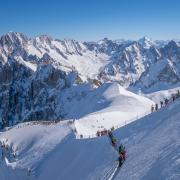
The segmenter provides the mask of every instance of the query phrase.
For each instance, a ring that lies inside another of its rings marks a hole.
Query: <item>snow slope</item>
[[[147,94],[145,94],[145,96],[151,99],[155,102],[159,104],[160,102],[161,101],[162,101],[166,98],[170,99],[171,97],[172,99],[172,95],[177,93],[177,90],[180,90],[180,87],[175,87],[177,88],[174,88],[166,90],[162,90]]]
[[[154,102],[144,97],[135,94],[126,90],[118,84],[116,83],[109,83],[102,86],[96,90],[91,98],[87,98],[87,102],[83,102],[83,106],[79,109],[82,111],[86,108],[97,109],[91,113],[75,121],[76,130],[77,130],[79,135],[83,135],[84,137],[88,137],[94,135],[95,135],[98,130],[110,129],[114,126],[116,128],[122,126],[130,121],[132,122],[132,121],[145,115],[146,114],[150,113],[150,109],[152,104],[154,104]],[[85,103],[87,106],[83,107]],[[78,106],[79,107],[79,103]]]
[[[63,179],[64,180],[95,180],[100,179],[113,167],[118,156],[114,149],[112,148],[108,139],[106,136],[92,139],[76,139],[71,129],[72,125],[69,124],[69,121],[54,124],[38,123],[26,123],[18,125],[11,129],[0,134],[0,141],[9,144],[10,149],[13,149],[8,153],[6,153],[6,159],[0,161],[0,180],[48,180],[50,179],[57,180]],[[114,179],[143,180],[150,180],[154,179],[159,180],[180,180],[180,151],[179,153],[180,145],[180,122],[179,120],[180,114],[179,110],[180,106],[180,101],[178,98],[176,101],[168,106],[163,108],[156,112],[122,127],[114,132],[119,144],[120,140],[126,147],[128,156],[126,161],[117,175]],[[131,97],[136,96],[120,88],[122,94]],[[113,98],[117,88],[113,88],[113,93],[110,85],[111,95],[108,93],[109,98]],[[16,153],[16,157],[11,157],[12,153]],[[108,91],[104,91],[104,96],[106,97]],[[114,110],[115,101],[112,105]]]
[[[94,159],[97,158],[96,150],[97,143],[88,144],[95,141],[90,140],[86,141],[82,140],[75,140],[74,136],[71,131],[67,120],[59,124],[53,125],[49,127],[41,124],[37,125],[32,124],[28,125],[28,123],[16,126],[9,131],[5,132],[1,135],[1,140],[5,142],[7,138],[9,141],[5,143],[11,147],[13,153],[17,155],[18,159],[11,158],[6,163],[10,169],[13,168],[20,170],[25,170],[25,174],[23,177],[27,175],[27,170],[30,169],[34,172],[31,173],[37,175],[42,168],[43,173],[40,178],[48,177],[48,174],[44,174],[44,169],[49,168],[45,166],[53,166],[54,161],[56,161],[57,157],[53,158],[51,154],[59,154],[58,149],[62,149],[62,153],[63,157],[59,158],[64,158],[64,154],[69,149],[73,148],[73,152],[77,149],[71,158],[67,160],[66,166],[68,166],[75,153],[82,158],[81,156],[86,156],[87,146],[90,153],[94,152]],[[79,134],[88,135],[94,134],[100,126],[107,128],[118,125],[124,125],[124,123],[137,117],[138,113],[140,115],[150,110],[150,106],[153,102],[145,98],[132,93],[123,88],[116,83],[108,83],[94,90],[79,101],[74,101],[65,109],[71,109],[69,114],[77,113],[79,108],[81,111],[81,115],[84,114],[84,118],[81,118],[75,122],[76,130],[77,128]],[[112,154],[109,154],[109,160],[105,161],[109,167],[109,161],[115,158],[113,149],[109,145],[107,138],[103,138],[103,141],[99,139],[94,140],[100,143],[109,150],[112,150]],[[85,178],[92,167],[88,166],[84,173]],[[60,176],[58,174],[59,168],[56,173],[53,170],[53,179]],[[98,156],[104,158],[100,151]],[[83,155],[78,155],[81,151],[83,149]],[[96,163],[101,164],[102,159]],[[82,175],[77,175],[78,180]],[[84,86],[85,91],[89,87]],[[88,112],[95,112],[88,115]],[[47,161],[44,165],[44,158]],[[68,177],[66,174],[61,177]],[[78,91],[83,89],[82,87],[76,91]],[[95,118],[99,118],[97,123]],[[62,160],[66,163],[66,158]],[[77,164],[80,164],[79,160],[77,160]],[[119,117],[123,118],[120,122]],[[68,171],[73,171],[74,166],[72,166],[73,169]],[[32,155],[34,151],[36,155]],[[89,106],[85,106],[86,103]],[[26,134],[23,137],[22,134]],[[14,145],[13,142],[17,142]],[[134,111],[131,110],[133,107]]]
[[[17,157],[18,156],[22,154],[27,157],[26,158],[26,159],[21,158],[21,162],[12,162],[11,165],[20,168],[31,168],[31,166],[30,161],[26,161],[28,159],[33,161],[33,163],[38,162],[41,160],[41,156],[36,154],[35,153],[32,157],[32,153],[38,150],[40,151],[43,150],[43,156],[53,149],[56,145],[57,144],[70,133],[70,129],[66,124],[68,123],[55,124],[49,125],[47,129],[47,126],[40,123],[35,124],[31,123],[23,123],[25,124],[20,124],[16,126],[12,129],[3,133],[3,134],[0,139],[10,146],[13,152],[16,152]],[[12,137],[10,136],[15,134],[17,135]],[[16,145],[12,143],[16,141]],[[61,133],[57,133],[58,130]],[[42,142],[39,145],[38,142]],[[33,164],[33,168],[34,166],[36,164]],[[7,143],[6,139],[8,139]],[[23,164],[23,166],[19,165]],[[18,132],[18,134],[15,133]],[[46,142],[51,142],[49,143]]]
[[[122,141],[126,146],[128,154],[128,158],[126,162],[122,168],[116,179],[141,180],[150,180],[154,179],[159,180],[180,180],[180,150],[180,140],[179,142],[180,134],[180,110],[179,112],[180,105],[180,101],[178,100],[169,106],[162,109],[138,121],[120,129],[117,133],[118,136],[121,137]]]
[[[91,140],[77,140],[69,129],[70,126],[66,123],[59,122],[61,123],[54,125],[32,125],[22,124],[22,128],[15,127],[8,131],[1,134],[0,140],[5,142],[7,138],[6,144],[9,144],[12,149],[17,154],[15,159],[8,157],[10,160],[5,162],[4,159],[0,165],[0,180],[21,180],[30,179],[47,180],[51,179],[55,180],[64,179],[79,179],[94,179],[97,175],[97,177],[101,177],[104,171],[111,167],[111,164],[115,161],[116,157],[115,153],[109,145],[108,139],[104,137],[97,139]],[[32,169],[30,173],[28,173],[28,169]],[[102,154],[102,149],[106,151]],[[91,155],[89,159],[88,154]],[[93,171],[96,175],[92,174]],[[103,157],[107,157],[106,159]]]

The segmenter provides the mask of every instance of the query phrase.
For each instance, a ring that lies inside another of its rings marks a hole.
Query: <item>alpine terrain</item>
[[[105,38],[96,42],[81,42],[70,39],[61,40],[45,35],[30,38],[19,32],[10,32],[0,37],[0,168],[0,180],[122,180],[180,180],[180,174],[180,86],[180,40],[163,41],[150,39],[146,37],[136,40],[112,40]]]

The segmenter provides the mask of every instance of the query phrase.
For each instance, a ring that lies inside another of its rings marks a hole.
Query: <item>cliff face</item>
[[[59,109],[57,114],[55,111],[56,107],[56,103],[60,104],[61,102],[57,103],[56,98],[60,96],[62,89],[69,88],[75,79],[77,73],[70,72],[66,72],[62,70],[54,68],[51,64],[39,66],[36,72],[33,71],[14,61],[11,65],[7,64],[3,67],[0,73],[1,79],[0,91],[1,111],[1,120],[4,124],[8,125],[10,123],[15,123],[19,121],[40,120],[54,120],[61,119],[63,113]]]

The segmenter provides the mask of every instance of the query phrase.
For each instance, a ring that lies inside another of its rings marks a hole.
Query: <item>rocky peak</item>
[[[154,45],[154,43],[151,39],[147,37],[144,37],[140,39],[139,38],[138,42],[142,47],[148,49]]]
[[[35,39],[35,42],[39,44],[41,43],[46,44],[51,44],[51,43],[53,40],[53,38],[49,36],[45,35],[41,35],[39,37],[38,35]]]
[[[4,35],[0,38],[0,43],[2,47],[8,47],[6,48],[15,47],[13,48],[18,47],[25,47],[23,46],[27,45],[28,39],[26,36],[21,33],[15,32],[10,32]]]
[[[178,46],[176,42],[172,40],[165,46],[165,48],[172,49],[178,49]]]
[[[175,56],[180,55],[180,49],[175,41],[171,40],[173,41],[170,41],[167,45],[163,46],[165,47],[161,49],[162,53],[167,57],[171,57]]]
[[[83,43],[70,39],[63,39],[65,40],[61,41],[62,46],[65,48],[65,53],[67,54],[71,54],[69,55],[75,54],[82,55],[82,51],[86,51],[87,48],[86,47]]]
[[[110,40],[106,37],[102,39],[97,42],[99,45],[105,44],[109,44],[108,43],[113,41]]]

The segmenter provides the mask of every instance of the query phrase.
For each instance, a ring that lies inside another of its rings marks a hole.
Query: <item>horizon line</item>
[[[163,39],[155,39],[146,35],[141,36],[143,37],[137,38],[126,38],[120,37],[116,38],[112,38],[105,36],[102,38],[100,38],[96,40],[79,40],[75,38],[68,37],[64,37],[62,38],[52,35],[49,34],[51,33],[37,33],[37,35],[31,35],[28,33],[17,31],[9,30],[11,31],[5,32],[7,33],[2,33],[0,34],[0,38],[8,34],[9,33],[17,33],[22,34],[26,36],[31,39],[33,39],[37,37],[46,36],[56,40],[73,40],[83,42],[96,42],[107,39],[108,40],[116,41],[120,40],[127,41],[138,41],[144,38],[146,38],[152,41],[180,41],[180,39],[179,38]]]

